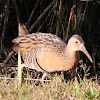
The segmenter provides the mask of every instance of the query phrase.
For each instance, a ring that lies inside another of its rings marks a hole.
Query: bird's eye
[[[75,43],[78,43],[76,40]]]

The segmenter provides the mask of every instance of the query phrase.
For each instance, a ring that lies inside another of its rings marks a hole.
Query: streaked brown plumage
[[[85,48],[84,43],[81,37],[77,35],[73,35],[69,40],[67,45],[65,42],[64,42],[59,38],[55,35],[48,33],[34,33],[27,35],[18,37],[13,40],[13,43],[15,43],[13,48],[17,53],[19,47],[21,52],[21,53],[24,60],[24,65],[27,67],[34,69],[38,71],[41,71],[45,73],[42,78],[43,80],[45,77],[47,72],[64,71],[66,71],[72,69],[74,67],[78,66],[79,60],[80,60],[80,56],[79,51],[81,51],[86,54],[86,55],[92,63],[92,59],[91,57]]]
[[[18,27],[19,33],[18,31],[19,34],[17,35],[22,36],[29,34],[29,33],[25,25],[23,24],[18,20]]]

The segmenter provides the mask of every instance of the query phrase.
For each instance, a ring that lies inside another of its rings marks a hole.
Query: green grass
[[[93,81],[90,79],[81,80],[81,82],[79,83],[76,81],[68,81],[67,83],[62,81],[62,80],[61,76],[54,76],[53,78],[52,76],[52,81],[45,83],[45,84],[43,87],[42,85],[36,86],[35,87],[34,82],[24,81],[26,82],[22,83],[22,87],[20,88],[18,85],[18,80],[0,80],[0,100],[100,100],[100,87],[97,81]]]
[[[19,84],[20,88],[22,84],[22,71],[21,64],[21,60],[20,49],[18,51],[18,74]]]

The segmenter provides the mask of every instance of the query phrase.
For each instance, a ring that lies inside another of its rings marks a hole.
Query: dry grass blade
[[[39,22],[48,11],[54,4],[54,1],[51,2],[51,3],[44,11],[37,19],[32,25],[29,29],[29,33],[30,31],[31,33],[34,28]]]

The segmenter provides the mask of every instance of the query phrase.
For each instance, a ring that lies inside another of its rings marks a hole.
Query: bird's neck
[[[66,56],[68,56],[70,58],[75,58],[77,54],[77,51],[73,50],[71,46],[72,45],[67,45],[65,49]]]
[[[67,70],[74,68],[72,67],[77,67],[79,63],[80,58],[80,54],[79,51],[76,51],[72,49],[70,45],[66,47],[65,52],[66,59],[65,60],[66,64],[70,66],[66,68],[68,69]]]

